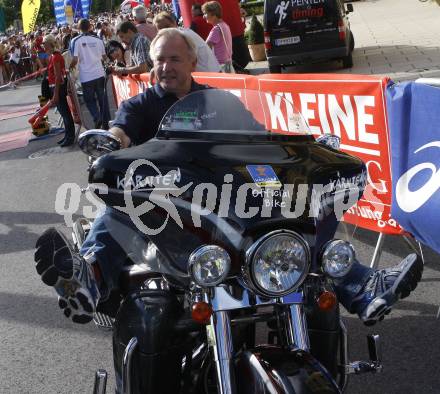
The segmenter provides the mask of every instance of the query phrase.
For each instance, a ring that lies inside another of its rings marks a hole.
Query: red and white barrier
[[[34,78],[40,75],[46,71],[46,67],[42,69],[37,71],[33,73],[27,75],[14,81],[11,81],[4,85],[0,86],[0,90],[12,87],[16,87],[16,85],[20,83]]]

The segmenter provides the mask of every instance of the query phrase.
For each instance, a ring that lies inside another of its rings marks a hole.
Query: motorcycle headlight
[[[275,297],[285,295],[295,290],[302,282],[309,270],[310,258],[310,253],[307,243],[297,234],[290,231],[284,230],[274,232],[267,235],[256,242],[249,250],[247,254],[247,270],[246,275],[257,292],[266,296]]]
[[[348,242],[341,240],[333,240],[325,245],[323,249],[322,258],[322,267],[325,273],[329,276],[333,278],[339,278],[345,276],[349,271],[355,259],[355,252],[353,246]]]
[[[197,249],[190,255],[189,262],[189,268],[191,276],[197,284],[203,287],[215,286],[224,280],[229,273],[231,262],[230,257],[226,250],[216,245],[207,245],[209,246],[204,246]]]

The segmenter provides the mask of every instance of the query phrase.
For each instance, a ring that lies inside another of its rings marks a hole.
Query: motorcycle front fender
[[[235,373],[238,391],[241,394],[324,394],[341,393],[340,389],[330,374],[311,354],[301,350],[293,350],[283,349],[277,346],[263,345],[247,351],[242,352],[237,359],[235,365],[236,370]]]

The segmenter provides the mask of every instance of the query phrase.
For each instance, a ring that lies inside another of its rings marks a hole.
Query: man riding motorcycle
[[[46,285],[53,286],[59,295],[59,305],[67,317],[78,323],[86,323],[92,320],[98,302],[105,300],[112,289],[117,288],[119,274],[126,258],[126,253],[112,235],[112,228],[120,222],[119,217],[120,213],[110,208],[106,208],[105,212],[96,218],[79,254],[75,252],[70,243],[60,232],[53,228],[49,229],[37,240],[35,258],[37,271]],[[124,102],[117,113],[114,125],[110,131],[121,141],[121,147],[126,148],[132,143],[138,145],[154,137],[162,118],[170,106],[188,93],[207,88],[194,82],[191,75],[196,65],[196,53],[193,43],[177,29],[172,28],[161,30],[151,44],[151,57],[153,61],[156,84],[145,92]],[[340,303],[351,313],[357,313],[363,322],[368,325],[373,324],[389,313],[394,303],[401,298],[407,297],[421,279],[423,264],[416,255],[410,255],[398,265],[382,270],[373,270],[355,261],[348,275],[343,278],[334,280],[335,287]]]

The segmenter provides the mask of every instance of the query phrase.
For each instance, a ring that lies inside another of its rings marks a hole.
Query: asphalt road
[[[91,393],[93,386],[94,371],[98,368],[112,369],[111,335],[98,330],[94,325],[76,325],[65,319],[58,308],[53,290],[43,285],[35,271],[33,257],[35,241],[48,226],[63,226],[63,217],[55,212],[55,196],[60,185],[68,181],[86,186],[86,157],[76,149],[54,149],[52,153],[37,159],[29,159],[30,155],[55,146],[57,137],[47,139],[31,142],[24,148],[0,153],[0,365],[0,393],[46,393]],[[353,394],[370,393],[379,394],[440,393],[440,378],[438,374],[440,339],[440,322],[436,317],[439,301],[440,262],[437,255],[425,248],[426,264],[422,282],[408,299],[400,302],[384,322],[372,328],[365,328],[355,316],[346,316],[345,320],[349,331],[352,359],[366,358],[367,354],[365,335],[372,332],[381,334],[383,345],[383,374],[352,377],[348,392]],[[22,105],[35,102],[38,90],[35,84],[31,83],[14,90],[0,91],[0,109],[6,105]],[[371,257],[376,234],[349,227],[349,237],[354,241],[360,261],[368,261]],[[381,264],[382,268],[397,263],[409,250],[399,238],[387,238]],[[25,129],[27,116],[0,122],[0,137],[5,133]],[[108,392],[114,391],[114,380],[110,372]]]

